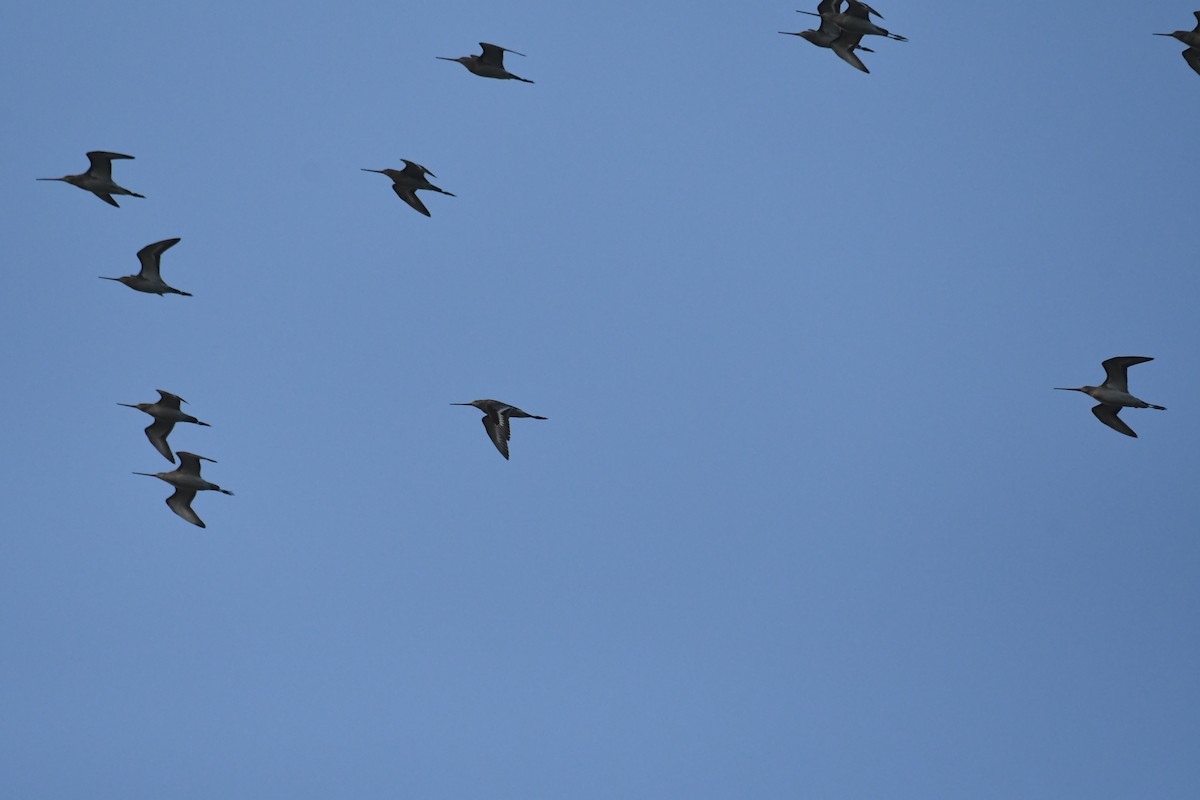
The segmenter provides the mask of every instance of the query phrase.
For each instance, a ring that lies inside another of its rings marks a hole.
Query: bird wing
[[[1200,74],[1200,49],[1194,47],[1190,47],[1182,52],[1182,56],[1193,70]],[[1200,24],[1197,29],[1200,30]]]
[[[119,207],[119,205],[113,198],[110,194],[96,191],[93,191],[93,194],[107,203],[115,207]]]
[[[406,169],[401,172],[408,172],[412,171],[416,173],[415,177],[420,178],[426,174],[436,177],[436,175],[422,165],[406,159],[400,159],[406,165]]]
[[[176,455],[179,457],[180,465],[177,472],[199,477],[201,469],[200,460],[206,460],[215,463],[215,460],[184,451],[177,451]]]
[[[884,19],[883,15],[865,3],[858,0],[848,0],[849,4],[848,13],[854,16],[864,19],[868,19],[871,14],[875,15],[881,19]]]
[[[415,193],[415,190],[402,187],[398,184],[393,184],[392,188],[401,199],[413,208],[429,218],[431,215],[427,208]]]
[[[161,389],[156,390],[160,395],[160,404],[166,406],[176,409],[180,409],[180,404],[188,402],[179,396]]]
[[[190,506],[197,493],[194,489],[177,488],[173,494],[165,502],[173,512],[187,521],[202,528],[207,527],[195,511]]]
[[[150,244],[138,251],[137,256],[141,266],[140,276],[144,278],[161,282],[159,261],[162,253],[179,242],[181,238],[174,238]]]
[[[482,53],[479,60],[485,64],[503,67],[503,53],[510,52],[523,57],[525,54],[492,44],[480,42]]]
[[[1194,14],[1197,20],[1197,27],[1193,30],[1200,33],[1200,11],[1195,11]]]
[[[837,55],[847,63],[864,72],[869,74],[869,70],[854,52],[862,38],[861,34],[851,34],[844,31],[830,46]]]
[[[822,17],[819,28],[819,32],[826,37],[831,42],[843,33],[841,28],[829,18]]]
[[[1128,392],[1127,381],[1127,367],[1154,360],[1150,357],[1128,356],[1122,357],[1112,357],[1101,363],[1106,373],[1106,379],[1104,386],[1108,388],[1116,389],[1122,392]]]
[[[818,15],[823,15],[829,13],[835,14],[839,12],[839,8],[841,0],[821,0],[818,5],[817,9]]]
[[[176,462],[167,441],[167,437],[171,432],[175,424],[172,420],[156,419],[152,424],[145,428],[145,432],[150,442],[159,453],[172,463]]]
[[[86,154],[90,163],[88,173],[94,177],[111,180],[111,161],[114,159],[133,159],[132,156],[117,153],[102,151],[91,151]]]
[[[506,460],[509,459],[508,441],[510,437],[510,427],[506,410],[498,410],[493,413],[486,414],[482,419],[485,428],[493,443]]]
[[[1137,434],[1123,421],[1117,416],[1122,407],[1104,404],[1098,404],[1092,408],[1092,412],[1100,422],[1121,433],[1131,437],[1137,438]]]

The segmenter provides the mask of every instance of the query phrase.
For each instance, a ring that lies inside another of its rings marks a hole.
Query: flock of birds
[[[872,15],[883,20],[883,15],[861,0],[821,0],[815,12],[800,10],[796,12],[821,18],[821,23],[818,28],[797,32],[778,32],[785,35],[798,36],[817,46],[830,49],[840,58],[864,73],[871,72],[854,52],[858,50],[874,53],[871,49],[860,44],[864,36],[874,35],[898,41],[907,41],[907,38],[890,32],[871,21]],[[1153,34],[1172,37],[1188,46],[1181,55],[1196,73],[1200,73],[1200,11],[1196,11],[1197,26],[1193,30]],[[847,7],[842,11],[843,1]]]
[[[152,473],[136,472],[132,474],[155,477],[173,486],[175,490],[166,500],[167,506],[182,519],[202,528],[207,526],[191,506],[197,492],[210,490],[229,495],[234,493],[201,477],[201,460],[216,463],[214,459],[184,451],[173,452],[167,440],[176,423],[185,422],[209,428],[209,424],[181,410],[184,398],[159,388],[159,400],[151,403],[117,404],[140,410],[154,418],[144,431],[153,448],[174,465],[178,456],[178,467],[172,471]],[[113,207],[120,207],[113,196],[145,197],[116,184],[112,175],[113,160],[133,160],[133,156],[107,151],[87,152],[90,167],[83,173],[55,178],[40,178],[36,180],[62,181],[92,193]],[[193,295],[166,284],[161,275],[162,254],[182,240],[177,237],[148,244],[136,253],[141,269],[134,275],[101,278],[119,282],[136,291],[162,296],[166,294]],[[509,459],[510,418],[548,419],[495,399],[480,399],[467,403],[451,404],[477,407],[483,413],[482,422],[490,440],[505,459]],[[396,195],[414,209],[427,217],[431,214],[415,192],[427,190],[454,196],[429,182],[426,176],[437,176],[422,165],[404,158],[405,169],[363,169],[390,177]],[[454,58],[436,57],[463,64],[471,73],[484,77],[534,83],[510,73],[503,66],[503,54],[512,50],[481,42],[482,54]]]
[[[217,462],[213,459],[183,451],[172,452],[167,439],[176,423],[185,422],[209,428],[208,424],[181,410],[184,399],[160,388],[157,402],[118,405],[139,409],[154,419],[144,431],[153,448],[173,464],[179,459],[177,469],[167,472],[133,474],[156,477],[176,488],[165,504],[176,514],[199,528],[206,525],[190,506],[198,491],[213,490],[230,496],[234,493],[202,478],[200,461]],[[870,18],[883,16],[861,0],[821,0],[816,12],[798,11],[821,19],[819,28],[784,34],[798,36],[815,45],[829,49],[856,69],[870,73],[854,51],[875,52],[860,44],[864,36],[874,35],[902,42],[908,39],[876,25]],[[1138,436],[1118,415],[1123,408],[1166,408],[1139,399],[1128,391],[1127,368],[1153,360],[1145,356],[1116,356],[1101,362],[1107,377],[1100,386],[1054,387],[1060,390],[1083,392],[1099,402],[1091,410],[1099,421],[1126,436]],[[108,151],[88,151],[89,167],[85,173],[36,180],[62,181],[92,193],[113,207],[120,207],[113,196],[145,197],[118,185],[112,178],[112,162],[135,157]],[[148,244],[136,253],[140,264],[139,274],[103,279],[117,281],[134,290],[149,294],[193,296],[167,284],[161,277],[162,254],[181,241],[179,237]],[[415,192],[424,190],[456,196],[430,183],[426,176],[437,176],[417,162],[403,159],[404,169],[362,169],[390,177],[395,195],[421,214],[430,217],[430,212]],[[510,419],[515,418],[547,419],[494,399],[484,399],[450,405],[474,406],[484,413],[482,421],[490,440],[505,459],[509,459]],[[472,75],[534,83],[507,70],[503,64],[504,53],[524,54],[489,43],[480,43],[482,54],[436,59],[460,62]],[[1182,57],[1200,74],[1200,11],[1195,11],[1196,29],[1153,35],[1170,36],[1187,45]]]

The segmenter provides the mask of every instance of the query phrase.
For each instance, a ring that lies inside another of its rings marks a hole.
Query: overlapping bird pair
[[[822,0],[817,7],[817,12],[799,11],[797,12],[819,17],[821,21],[819,28],[792,33],[779,32],[786,35],[800,36],[815,45],[833,50],[835,54],[851,65],[865,73],[870,72],[854,51],[859,50],[875,52],[859,43],[865,35],[875,35],[900,41],[908,41],[905,37],[892,33],[869,20],[871,15],[884,19],[880,13],[859,0],[848,0],[845,12],[841,10],[843,0]]]

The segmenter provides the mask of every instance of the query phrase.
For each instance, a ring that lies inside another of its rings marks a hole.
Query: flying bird
[[[386,175],[393,180],[393,189],[399,198],[419,212],[428,217],[432,215],[416,194],[416,190],[430,190],[451,196],[457,196],[433,185],[426,179],[425,175],[437,176],[426,168],[412,161],[401,159],[406,166],[403,170],[388,169],[378,170],[362,168],[362,170]]]
[[[157,451],[172,463],[175,463],[175,457],[166,441],[176,422],[186,422],[208,427],[209,424],[181,411],[180,405],[187,402],[183,398],[159,388],[160,401],[152,403],[124,404],[119,402],[118,405],[139,409],[154,418],[154,422],[145,429],[146,436]]]
[[[111,195],[125,195],[144,199],[144,196],[121,187],[112,180],[112,159],[133,159],[133,156],[103,151],[91,151],[86,154],[90,163],[88,171],[77,175],[69,175],[58,178],[40,178],[36,180],[55,181],[63,181],[90,192],[114,207],[120,207]]]
[[[1137,434],[1124,422],[1118,416],[1121,409],[1127,407],[1166,410],[1163,406],[1148,403],[1128,393],[1127,376],[1128,367],[1153,360],[1151,357],[1135,356],[1112,357],[1102,362],[1106,375],[1106,381],[1099,386],[1065,387],[1054,387],[1058,390],[1078,391],[1089,395],[1100,403],[1091,409],[1099,421],[1122,434],[1136,438]]]
[[[204,460],[216,463],[215,460],[179,450],[180,467],[170,472],[152,473],[132,473],[158,478],[176,487],[175,491],[165,502],[173,512],[194,525],[204,528],[205,524],[190,506],[198,491],[212,490],[233,496],[233,492],[222,488],[201,478],[200,474],[201,468],[200,461]]]
[[[452,403],[452,405],[474,406],[485,413],[482,421],[490,439],[505,459],[509,459],[510,418],[531,418],[545,421],[546,417],[529,414],[518,408],[493,399],[481,399],[466,403]]]
[[[1173,37],[1188,46],[1182,53],[1183,58],[1196,72],[1200,74],[1200,11],[1195,11],[1194,15],[1197,20],[1197,27],[1190,31],[1176,31],[1172,33],[1156,33],[1156,35]]]
[[[906,37],[894,34],[870,21],[870,16],[873,15],[883,19],[882,15],[865,3],[854,0],[847,0],[848,6],[844,13],[840,9],[842,0],[835,0],[831,3],[822,2],[815,13],[801,10],[797,12],[821,17],[831,22],[844,31],[864,35],[877,35],[900,41],[907,41]]]
[[[173,238],[148,245],[138,251],[137,257],[141,265],[139,274],[114,278],[101,276],[101,278],[120,282],[132,289],[140,292],[157,294],[161,297],[168,292],[191,297],[191,293],[178,290],[166,284],[160,277],[160,259],[163,252],[180,242],[181,238]]]
[[[481,55],[469,55],[456,58],[442,57],[436,59],[458,62],[468,69],[471,73],[483,77],[498,79],[511,79],[529,83],[535,82],[518,76],[507,71],[503,65],[503,56],[505,52],[510,52],[524,57],[523,53],[492,44],[480,42],[482,50]]]
[[[847,63],[865,73],[869,73],[869,70],[855,53],[856,49],[868,52],[875,52],[869,48],[861,46],[862,34],[846,31],[827,18],[826,14],[836,9],[839,0],[823,0],[818,6],[818,13],[802,12],[821,17],[820,29],[797,32],[778,32],[782,34],[798,36],[818,46],[830,49]]]

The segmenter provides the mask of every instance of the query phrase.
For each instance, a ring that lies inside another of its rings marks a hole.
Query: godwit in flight
[[[524,57],[523,53],[505,48],[492,44],[481,42],[482,54],[464,56],[456,58],[442,57],[435,57],[441,60],[454,61],[460,63],[472,73],[483,77],[499,79],[512,79],[529,83],[534,82],[511,73],[506,70],[503,65],[503,56],[505,52],[510,52]]]
[[[1166,410],[1164,407],[1146,402],[1128,393],[1127,376],[1128,367],[1153,360],[1151,357],[1133,356],[1112,357],[1102,362],[1106,375],[1106,380],[1101,386],[1061,387],[1055,389],[1084,392],[1100,403],[1092,408],[1093,414],[1104,424],[1125,435],[1136,438],[1137,434],[1124,422],[1118,416],[1121,409],[1127,407]]]
[[[112,179],[111,172],[112,168],[111,161],[115,159],[133,159],[133,156],[103,151],[91,151],[86,154],[90,163],[88,171],[77,175],[69,175],[59,178],[40,178],[36,180],[57,181],[66,182],[92,193],[110,205],[120,207],[111,195],[125,195],[144,199],[144,196],[120,187]]]
[[[451,403],[455,405],[473,406],[483,411],[485,415],[482,420],[490,439],[505,459],[509,459],[510,418],[530,418],[544,420],[548,418],[530,414],[518,408],[493,399],[481,399],[466,403]]]
[[[151,473],[132,473],[158,478],[176,487],[175,492],[165,501],[173,512],[195,525],[204,528],[205,524],[191,507],[191,503],[198,491],[212,490],[233,496],[233,492],[222,488],[201,478],[200,474],[201,468],[200,461],[204,460],[216,463],[215,460],[183,451],[178,451],[180,466],[171,472]]]

